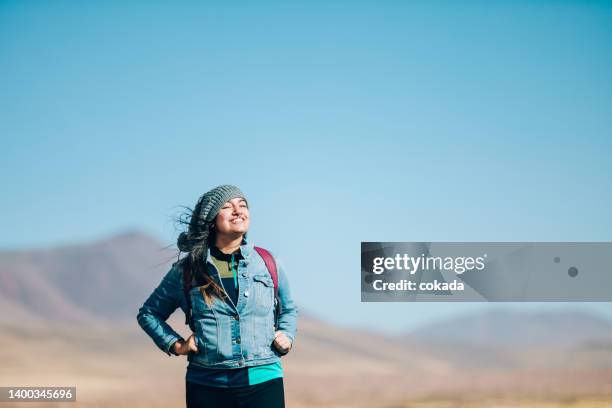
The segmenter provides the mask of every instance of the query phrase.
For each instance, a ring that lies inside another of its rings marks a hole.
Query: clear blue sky
[[[27,248],[94,240],[136,226],[171,244],[177,236],[172,220],[181,205],[192,205],[201,193],[219,184],[235,183],[247,193],[253,211],[251,239],[275,251],[286,264],[297,300],[304,308],[332,321],[398,330],[437,316],[495,305],[479,304],[361,304],[359,288],[360,241],[612,241],[612,4],[608,2],[534,1],[401,2],[397,1],[315,2],[64,2],[6,1],[0,2],[0,179],[2,183],[0,248]],[[612,317],[611,304],[570,305],[591,308]]]

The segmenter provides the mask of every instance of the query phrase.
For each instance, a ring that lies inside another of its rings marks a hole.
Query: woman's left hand
[[[285,354],[288,353],[291,348],[292,345],[290,340],[289,339],[285,334],[285,333],[279,330],[275,332],[275,338],[273,344],[281,354]]]

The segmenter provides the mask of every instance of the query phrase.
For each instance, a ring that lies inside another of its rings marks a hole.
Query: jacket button
[[[245,297],[248,297],[249,296],[249,292],[247,291],[245,291],[244,294]]]
[[[240,337],[239,337],[235,340],[236,344],[240,344],[241,342],[241,341]]]
[[[234,316],[235,320],[239,320],[239,315],[237,314]]]

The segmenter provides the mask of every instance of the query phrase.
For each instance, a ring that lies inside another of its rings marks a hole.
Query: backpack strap
[[[280,300],[278,296],[278,277],[277,266],[273,256],[269,251],[263,248],[256,246],[253,247],[262,258],[268,270],[273,281],[274,287],[274,297],[275,301],[274,308],[274,323],[276,329],[277,323],[278,317],[281,311],[281,304]]]
[[[274,288],[275,296],[276,298],[278,291],[278,275],[277,270],[276,263],[273,257],[270,252],[263,248],[255,246],[254,248],[262,258],[272,278],[274,284]]]

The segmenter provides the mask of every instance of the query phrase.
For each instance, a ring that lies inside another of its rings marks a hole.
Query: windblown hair
[[[215,220],[208,222],[201,215],[203,200],[202,196],[196,204],[193,210],[186,208],[186,212],[181,215],[178,222],[184,225],[188,225],[187,230],[181,233],[178,238],[177,243],[179,251],[179,257],[181,252],[185,252],[189,254],[181,259],[179,263],[183,268],[189,268],[191,273],[191,277],[195,279],[204,298],[206,303],[210,306],[213,301],[212,296],[216,296],[221,299],[227,296],[221,286],[210,276],[206,263],[206,257],[209,246],[215,245],[216,239]]]

